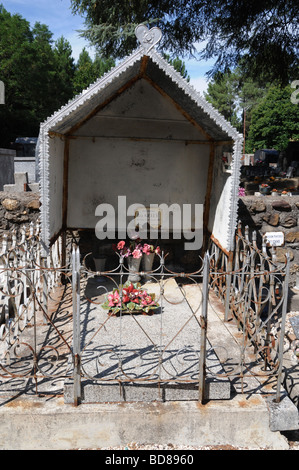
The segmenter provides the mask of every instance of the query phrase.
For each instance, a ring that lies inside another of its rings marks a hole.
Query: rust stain
[[[5,405],[6,408],[16,408],[20,407],[24,410],[35,408],[41,408],[44,406],[42,402],[35,401],[29,400],[20,399],[16,399],[10,402]]]
[[[239,404],[240,408],[250,408],[251,406],[260,405],[261,402],[259,398],[258,397],[254,397],[249,400],[245,400],[245,399],[240,401]]]
[[[247,408],[249,405],[248,401],[247,403],[246,400],[243,400],[239,402],[239,406],[242,408]]]
[[[206,402],[202,403],[198,401],[196,402],[196,406],[199,410],[203,411],[207,411],[208,406],[208,402]]]

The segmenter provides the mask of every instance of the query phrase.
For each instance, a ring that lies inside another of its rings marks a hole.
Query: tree
[[[56,41],[54,50],[55,70],[55,82],[59,91],[59,97],[56,93],[56,98],[59,103],[65,103],[73,97],[74,93],[74,87],[75,63],[74,59],[72,56],[72,48],[70,43],[62,36]]]
[[[101,77],[112,68],[116,65],[114,59],[110,58],[103,58],[98,54],[96,54],[93,64],[94,72],[95,70],[95,75],[96,79],[100,78]]]
[[[298,50],[299,46],[298,15],[297,0],[228,0],[224,2],[219,0],[116,0],[112,2],[107,0],[71,0],[73,13],[85,15],[86,27],[82,34],[93,43],[104,56],[123,57],[132,51],[137,44],[134,32],[137,25],[141,23],[159,26],[164,34],[158,47],[166,53],[183,57],[187,54],[196,54],[195,44],[206,41],[205,48],[196,55],[202,58],[215,58],[215,65],[211,72],[212,76],[218,71],[225,72],[228,68],[235,68],[242,58],[248,74],[255,78],[262,76],[268,81],[277,81],[285,85],[298,76]]]
[[[181,74],[184,79],[186,79],[187,82],[190,82],[190,77],[188,74],[185,63],[178,57],[176,57],[172,59],[168,54],[164,54],[164,58],[173,66],[175,70]]]
[[[252,121],[249,132],[248,146],[251,151],[266,148],[273,148],[277,150],[285,150],[291,140],[299,140],[299,106],[291,101],[292,88],[289,86],[284,87],[272,86],[264,98],[254,110],[252,114]]]
[[[240,126],[240,121],[238,118],[238,82],[239,80],[237,74],[232,72],[220,73],[216,74],[213,80],[209,82],[207,90],[204,94],[205,97],[233,126],[238,127]]]
[[[229,70],[224,73],[218,72],[209,83],[207,90],[204,94],[206,99],[236,128],[243,133],[245,123],[245,138],[247,138],[248,132],[250,127],[252,112],[264,97],[270,84],[265,83],[262,87],[256,82],[245,74],[241,67],[237,67],[234,71]]]
[[[74,89],[76,93],[80,93],[84,89],[88,87],[92,83],[93,83],[105,73],[111,69],[115,64],[114,59],[103,59],[97,54],[93,62],[89,55],[88,51],[84,48],[80,54],[76,67],[74,78]]]
[[[11,15],[0,4],[0,79],[5,83],[5,104],[0,106],[0,138],[1,146],[5,146],[16,137],[16,129],[22,129],[27,136],[33,132],[30,107],[31,77],[32,46],[33,36],[28,22],[19,15]]]
[[[52,35],[47,26],[37,22],[32,29],[29,22],[17,14],[12,15],[0,4],[0,79],[5,85],[5,104],[0,106],[0,146],[7,147],[18,136],[38,136],[40,123],[65,103],[73,96],[73,85],[72,81],[74,70],[74,61],[71,56],[71,46],[64,38],[60,38],[53,47]]]

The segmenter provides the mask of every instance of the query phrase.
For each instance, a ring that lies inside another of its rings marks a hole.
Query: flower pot
[[[106,257],[102,257],[96,258],[94,257],[95,270],[98,272],[103,272],[105,271]],[[98,276],[96,276],[97,280],[104,280],[105,278]]]
[[[144,272],[148,272],[152,271],[153,261],[154,261],[155,253],[151,253],[147,254],[143,254],[142,261],[143,270]],[[148,280],[150,279],[150,276],[148,275],[144,275],[144,278]]]
[[[259,188],[259,192],[264,195],[269,195],[271,192],[271,187],[267,186],[264,186],[260,185]]]
[[[129,274],[128,281],[134,282],[138,282],[140,279],[139,271],[141,262],[141,257],[139,258],[135,258],[131,256],[130,255],[127,259]]]

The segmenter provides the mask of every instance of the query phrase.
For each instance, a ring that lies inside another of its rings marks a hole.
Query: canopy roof
[[[141,25],[142,34],[136,34],[141,43],[140,47],[110,71],[75,97],[41,124],[38,148],[39,160],[42,210],[41,214],[42,236],[44,242],[47,246],[52,235],[50,228],[49,202],[51,189],[50,179],[50,162],[51,158],[50,139],[54,136],[65,138],[77,133],[81,126],[112,102],[124,92],[134,86],[138,80],[145,79],[157,90],[174,104],[184,117],[201,130],[204,141],[212,143],[230,143],[233,148],[233,154],[234,166],[231,185],[231,202],[234,207],[230,207],[231,217],[231,224],[230,235],[235,222],[237,192],[242,136],[224,117],[169,64],[157,51],[154,46],[158,42],[155,38],[160,34],[158,28],[153,28],[149,31],[145,26]],[[157,109],[157,119],[159,116],[159,109]]]
[[[135,52],[73,99],[45,121],[41,126],[51,131],[66,135],[96,112],[104,107],[116,97],[131,86],[138,80],[142,78],[146,79],[162,93],[168,96],[182,111],[191,120],[199,125],[210,141],[218,141],[236,140],[241,136],[207,101],[153,48],[146,52],[142,44]]]

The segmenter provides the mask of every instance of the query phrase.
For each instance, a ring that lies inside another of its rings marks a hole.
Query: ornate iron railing
[[[166,384],[197,384],[197,400],[204,401],[206,324],[208,296],[209,260],[207,255],[198,272],[188,273],[176,273],[166,268],[163,254],[158,256],[158,266],[150,271],[139,271],[132,275],[123,257],[119,257],[119,263],[114,269],[96,273],[86,267],[86,258],[80,265],[80,254],[77,247],[73,252],[73,274],[74,336],[75,371],[74,380],[74,401],[79,403],[82,391],[80,383],[87,380],[101,384],[118,384],[122,387],[128,384],[155,384],[159,388]],[[185,283],[192,283],[194,290],[192,296],[195,301],[191,307],[188,297],[188,287]],[[185,287],[176,282],[178,278],[184,281]],[[91,330],[85,334],[82,342],[82,330]],[[89,327],[84,326],[89,323]]]
[[[36,392],[38,381],[57,376],[56,372],[52,376],[54,356],[59,357],[59,352],[55,345],[54,336],[49,339],[49,332],[51,328],[58,332],[51,316],[53,312],[49,311],[49,306],[55,288],[60,281],[61,274],[66,275],[65,269],[61,269],[61,239],[57,240],[45,259],[40,241],[40,226],[32,224],[26,229],[22,229],[19,233],[15,231],[8,235],[3,235],[0,258],[0,377],[2,389],[6,392],[10,390],[25,390],[30,379]]]
[[[239,375],[243,378],[247,371],[258,377],[268,375],[277,376],[277,387],[276,398],[279,402],[282,378],[285,326],[286,321],[290,264],[287,256],[284,263],[277,263],[275,247],[268,248],[264,240],[261,249],[258,248],[256,231],[250,236],[248,227],[246,227],[243,235],[241,223],[239,223],[235,238],[235,249],[233,253],[227,254],[212,242],[210,248],[210,253],[212,257],[211,274],[211,287],[222,300],[225,306],[224,322],[235,319],[242,334],[242,339],[240,343],[240,360],[238,372],[234,371],[235,375]],[[260,363],[260,368],[249,367],[246,358],[246,353],[253,346],[256,360]]]
[[[275,377],[276,397],[279,401],[282,378],[282,361],[287,295],[289,263],[278,265],[275,260],[275,249],[270,255],[266,246],[259,250],[254,235],[250,241],[248,231],[243,235],[240,226],[236,234],[236,250],[231,258],[213,243],[203,261],[199,259],[199,269],[191,273],[170,271],[163,255],[158,257],[155,267],[149,272],[137,271],[141,278],[140,289],[156,296],[157,309],[145,314],[122,305],[126,291],[125,283],[130,274],[124,259],[120,258],[113,269],[96,272],[87,267],[87,258],[81,259],[78,246],[74,246],[70,266],[61,266],[62,250],[60,238],[52,247],[47,258],[43,258],[39,236],[39,227],[32,225],[28,231],[4,237],[0,256],[1,302],[0,347],[0,389],[22,391],[29,387],[32,393],[64,394],[66,383],[70,383],[71,402],[78,404],[82,398],[82,384],[92,382],[107,386],[117,384],[120,388],[129,385],[158,385],[159,392],[166,385],[188,384],[199,401],[204,400],[207,372],[219,381],[226,377],[232,381],[241,378],[242,388],[248,375]],[[222,358],[219,370],[213,366],[219,363],[217,345],[210,345],[207,339],[208,311],[212,307],[209,296],[216,293],[225,306],[224,323],[235,319],[241,333],[238,356],[234,363]],[[110,312],[103,305],[113,290],[117,290],[121,303],[119,310]]]

